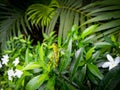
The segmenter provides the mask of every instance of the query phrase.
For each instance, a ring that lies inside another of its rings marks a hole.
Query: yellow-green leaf
[[[86,60],[89,60],[92,56],[93,51],[94,53],[94,47],[92,48],[90,48],[86,54]]]
[[[36,90],[42,85],[44,81],[48,80],[48,74],[46,73],[39,75],[33,78],[28,82],[26,86],[26,90]]]
[[[99,25],[93,25],[89,27],[82,32],[81,37],[82,38],[84,39],[85,37],[93,33],[97,27]]]
[[[42,67],[42,65],[37,63],[38,62],[33,62],[29,63],[25,68],[24,66],[23,70],[32,70],[33,69]]]

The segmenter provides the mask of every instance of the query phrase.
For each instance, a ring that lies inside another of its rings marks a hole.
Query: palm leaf
[[[84,22],[90,18],[92,17],[89,15],[88,15],[82,11],[83,4],[83,0],[51,0],[51,3],[48,5],[38,3],[40,4],[34,4],[29,7],[27,11],[27,15],[28,15],[30,21],[31,19],[32,23],[33,24],[40,25],[43,29],[43,27],[47,27],[46,28],[45,32],[48,34],[50,34],[54,29],[58,34],[59,36],[64,38],[68,35],[67,34],[71,28],[74,24],[79,25],[83,24]],[[86,28],[90,25],[92,24],[87,24],[89,25],[85,25],[81,27],[80,26],[80,30],[84,30]]]
[[[41,3],[34,4],[29,7],[27,11],[27,15],[30,17],[27,19],[32,21],[32,24],[36,24],[36,25],[40,23],[42,27],[47,26],[48,26],[48,25],[51,20],[51,19],[53,16],[55,12],[54,13],[55,9],[53,7],[57,6],[55,5],[55,1],[53,0],[54,1],[49,4],[50,5],[39,4]]]
[[[25,33],[26,34],[27,34],[27,30],[31,30],[30,23],[29,24],[26,14],[25,16],[25,11],[23,9],[17,8],[13,6],[7,5],[9,4],[0,3],[0,11],[1,9],[0,14],[0,21],[1,19],[0,24],[0,37],[3,39],[0,39],[0,42],[2,42],[2,47],[4,50],[5,44],[5,42],[12,36],[16,36],[20,34],[21,32],[21,31]]]
[[[48,34],[53,30],[54,30],[56,23],[58,23],[59,27],[58,34],[59,36],[64,38],[68,35],[67,34],[74,24],[79,25],[84,22],[84,21],[86,17],[83,13],[82,13],[80,8],[82,7],[82,0],[58,0],[59,6],[56,10],[57,14],[56,12],[55,14],[50,23],[50,24],[46,30],[47,31],[48,31],[47,35]],[[86,28],[81,28],[81,30],[82,30]],[[82,17],[83,20],[79,19]],[[51,23],[55,22],[54,23],[54,24]]]
[[[105,0],[101,2],[96,2],[86,6],[81,9],[87,14],[87,16],[93,17],[92,18],[85,22],[83,25],[90,23],[98,23],[100,24],[96,31],[96,32],[100,32],[104,34],[105,36],[108,35],[108,36],[115,33],[119,33],[120,27],[120,22],[119,24],[120,20],[120,4],[119,0],[113,0],[115,1],[111,0]],[[101,35],[98,35],[99,40],[101,36],[101,40],[102,39]]]

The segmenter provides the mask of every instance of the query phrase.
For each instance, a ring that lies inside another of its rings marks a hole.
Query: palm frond
[[[0,21],[1,19],[0,24],[0,37],[2,37],[2,39],[0,39],[0,42],[2,42],[2,48],[4,48],[5,44],[6,41],[12,36],[18,36],[21,32],[21,31],[25,33],[26,34],[27,34],[27,30],[31,30],[30,23],[29,24],[26,14],[25,16],[25,11],[21,9],[13,7],[14,6],[10,6],[6,4],[0,3],[0,11],[1,9],[0,14]]]
[[[59,27],[58,34],[59,36],[64,38],[68,35],[67,34],[71,28],[74,24],[79,25],[84,22],[84,21],[86,17],[83,13],[82,13],[80,8],[82,7],[82,0],[58,0],[59,6],[56,10],[56,13],[52,19],[50,23],[50,24],[46,30],[48,33],[46,34],[49,34],[53,29],[54,31],[55,27],[56,23],[57,23]],[[51,23],[55,22],[54,23],[54,24]],[[84,27],[80,28],[83,29],[83,28]]]
[[[81,9],[83,6],[83,0],[52,0],[50,4],[49,5],[39,4],[34,4],[29,7],[27,11],[27,15],[29,16],[29,20],[31,20],[33,24],[39,25],[39,23],[42,27],[47,26],[45,32],[48,34],[50,34],[51,31],[55,30],[61,38],[62,36],[64,39],[67,35],[67,34],[71,28],[74,24],[79,25],[83,24],[84,22],[90,18],[90,16],[87,16]],[[85,25],[80,28],[82,30],[83,30],[89,26],[89,24],[87,25]]]
[[[79,24],[81,25],[80,29],[83,30],[88,26],[94,23],[98,23],[100,24],[96,31],[97,33],[101,32],[102,33],[106,33],[103,35],[108,35],[108,36],[115,33],[119,31],[120,23],[119,24],[120,18],[120,4],[119,0],[114,0],[116,1],[110,0],[106,0],[99,2],[92,3],[83,7],[82,6],[82,1],[79,1],[81,0],[75,2],[74,0],[69,0],[67,1],[63,0],[65,1],[61,1],[59,10],[60,12],[60,22],[59,31],[59,35],[65,37],[66,35],[66,31],[67,33],[70,29],[70,25],[72,25],[75,23],[73,23],[75,19],[76,18],[77,18],[76,22],[78,22],[75,24],[80,25]],[[70,14],[69,15],[69,16],[66,15]],[[76,13],[77,17],[75,15]],[[71,23],[73,24],[70,24]]]
[[[120,4],[119,0],[105,0],[101,2],[96,2],[86,6],[81,9],[88,15],[86,16],[91,16],[92,18],[85,22],[83,25],[90,23],[98,23],[100,24],[96,31],[97,32],[101,32],[101,34],[104,33],[104,35],[108,35],[108,36],[117,32],[118,33],[119,33],[120,27],[120,22],[119,24],[120,20]],[[102,40],[102,37],[101,38]]]
[[[32,21],[32,24],[36,24],[36,25],[40,23],[42,27],[47,26],[48,26],[51,20],[51,17],[52,19],[55,12],[55,8],[52,7],[56,7],[56,6],[55,2],[56,4],[55,0],[51,0],[53,1],[48,5],[40,4],[41,3],[34,4],[29,7],[27,11],[27,15],[30,17],[27,19]]]

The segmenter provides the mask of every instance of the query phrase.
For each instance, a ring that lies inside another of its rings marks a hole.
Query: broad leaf
[[[50,78],[47,83],[45,90],[55,90],[55,76],[54,76]]]
[[[107,47],[111,46],[113,44],[111,44],[107,42],[97,42],[96,44],[95,42],[95,46],[96,48]]]
[[[96,77],[90,72],[88,70],[87,74],[89,78],[91,81],[92,82],[97,85],[98,85],[100,80]]]
[[[43,83],[44,81],[48,80],[48,74],[44,73],[44,74],[39,75],[33,78],[28,82],[26,86],[26,90],[35,90],[39,88]]]
[[[73,78],[75,73],[77,70],[80,62],[82,61],[83,57],[84,48],[82,46],[78,51],[78,53],[76,50],[77,54],[76,57],[77,55],[76,59],[73,64],[71,68],[71,78]]]
[[[93,25],[89,27],[82,32],[81,37],[84,38],[89,35],[93,33],[94,31],[95,33],[95,29],[99,26],[97,25]]]
[[[120,66],[117,66],[119,67],[114,67],[116,68],[112,69],[108,72],[100,83],[97,90],[99,90],[103,89],[104,86],[104,90],[117,90],[119,88],[120,82]]]
[[[23,70],[33,70],[33,69],[42,67],[42,65],[37,62],[32,62],[30,63],[23,68]]]
[[[96,65],[92,64],[88,64],[88,68],[90,72],[101,80],[103,77],[102,73],[100,72]]]
[[[95,47],[91,48],[87,51],[86,56],[86,60],[89,60],[92,56],[93,51],[94,53],[94,48]]]

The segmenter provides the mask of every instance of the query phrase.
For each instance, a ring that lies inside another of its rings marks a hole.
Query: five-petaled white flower
[[[107,58],[109,61],[110,62],[105,62],[102,66],[102,68],[106,68],[109,67],[109,71],[110,70],[119,64],[120,60],[120,57],[116,57],[115,60],[113,59],[111,55],[107,54]]]
[[[4,54],[2,59],[1,57],[2,63],[3,64],[7,65],[7,64],[9,60],[9,57],[7,53],[5,56]]]
[[[7,74],[8,72],[8,79],[11,80],[13,79],[11,78],[15,76],[13,69],[9,70],[8,70]]]
[[[0,68],[2,68],[2,65],[0,61]]]
[[[19,58],[18,57],[14,59],[16,60],[12,62],[14,63],[13,64],[16,66],[19,62]]]
[[[19,78],[22,76],[23,72],[17,69],[15,71],[15,76],[17,76]]]

